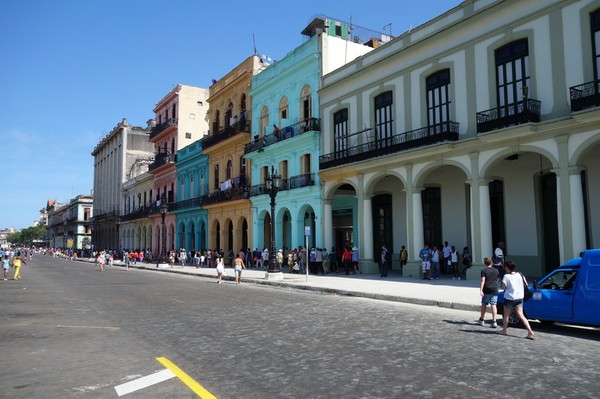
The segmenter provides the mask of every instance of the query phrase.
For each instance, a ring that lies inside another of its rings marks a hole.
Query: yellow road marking
[[[186,373],[165,357],[160,357],[155,359],[172,372],[185,384],[195,393],[202,399],[218,399],[209,392],[203,387],[189,376]]]

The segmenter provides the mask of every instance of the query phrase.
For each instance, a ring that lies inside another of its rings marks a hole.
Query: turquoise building
[[[202,140],[199,140],[177,151],[176,172],[176,181],[178,185],[176,192],[176,202],[169,204],[169,212],[176,214],[176,248],[184,248],[189,251],[207,248],[207,230],[208,212],[201,207],[201,197],[208,193],[208,183],[207,174],[209,162],[208,156],[202,152]]]
[[[252,141],[245,146],[244,154],[251,171],[252,228],[255,248],[270,247],[270,222],[273,217],[275,229],[275,247],[280,248],[295,248],[305,245],[308,237],[308,247],[324,247],[323,234],[336,234],[332,231],[323,232],[321,190],[319,174],[319,156],[321,152],[321,129],[318,94],[322,76],[373,49],[367,45],[359,44],[351,34],[352,30],[350,25],[323,17],[317,17],[301,32],[308,39],[284,57],[270,65],[253,77],[251,94],[252,100]],[[281,188],[277,195],[275,213],[271,215],[270,197],[266,189],[265,180],[273,171],[282,177]]]

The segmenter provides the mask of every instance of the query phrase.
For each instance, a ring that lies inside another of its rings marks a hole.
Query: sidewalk
[[[478,312],[480,311],[479,280],[455,280],[444,278],[437,280],[424,280],[413,278],[405,278],[391,272],[388,278],[382,278],[375,274],[360,275],[331,274],[325,275],[304,275],[283,273],[283,280],[267,280],[265,276],[266,272],[253,269],[247,269],[242,272],[242,284],[250,283],[282,287],[375,299],[441,307]],[[172,268],[162,263],[158,269],[155,263],[139,263],[135,265],[131,264],[129,268],[161,272],[176,273],[214,279],[216,283],[216,268],[195,268],[195,266],[176,266]],[[233,268],[226,267],[224,280],[234,282],[234,276]],[[113,267],[124,267],[123,261],[115,261]],[[94,263],[94,260],[79,259],[77,260]]]

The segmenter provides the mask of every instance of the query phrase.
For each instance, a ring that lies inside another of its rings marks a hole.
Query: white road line
[[[114,387],[119,397],[121,396],[150,386],[167,380],[171,378],[175,377],[175,375],[170,369],[165,369],[150,375],[134,380]]]

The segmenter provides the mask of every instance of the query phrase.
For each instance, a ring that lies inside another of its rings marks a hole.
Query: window
[[[172,118],[175,119],[176,119],[176,108],[177,104],[175,102],[172,106]]]
[[[590,15],[591,19],[592,42],[593,50],[594,68],[594,72],[595,80],[600,80],[600,9],[594,12]]]
[[[348,108],[340,110],[334,113],[334,151],[342,151],[348,149]]]
[[[301,174],[307,174],[311,173],[311,155],[309,154],[304,154],[306,155],[301,156]]]
[[[311,88],[309,85],[305,85],[302,89],[301,94],[301,116],[303,120],[308,119],[312,117],[312,109],[311,92]]]
[[[189,185],[190,183],[189,192],[189,198],[191,198],[195,197],[195,192],[194,179],[194,175],[191,175]]]
[[[214,189],[218,189],[219,187],[219,166],[218,164],[214,166]]]
[[[278,123],[280,128],[282,125],[282,120],[288,119],[288,98],[285,96],[280,99],[279,108],[279,119]]]
[[[497,99],[501,117],[507,114],[513,114],[516,110],[512,107],[506,106],[514,104],[530,94],[530,84],[529,65],[528,44],[527,39],[517,41],[513,42],[496,50],[495,56],[496,62],[497,84]]]
[[[240,175],[245,175],[246,173],[246,160],[243,156],[241,157],[240,158]]]
[[[245,120],[246,118],[246,93],[242,94],[240,105],[240,120]]]
[[[263,107],[261,111],[261,113],[259,123],[259,136],[262,137],[266,134],[266,129],[268,125],[268,109],[267,107]]]
[[[435,73],[426,78],[427,100],[427,117],[429,130],[429,134],[434,134],[448,131],[448,124],[444,122],[449,122],[450,108],[450,73],[449,68]]]
[[[287,160],[285,161],[280,162],[279,167],[279,169],[282,180],[288,179],[288,162]]]
[[[264,184],[266,183],[266,179],[269,173],[268,166],[265,166],[261,168],[261,180],[262,184]]]
[[[233,170],[232,161],[230,160],[228,160],[226,167],[226,179],[224,180],[228,180],[232,178]]]
[[[225,113],[225,127],[230,127],[233,121],[232,114],[233,116],[233,103],[230,102]]]
[[[220,113],[218,109],[215,114],[215,117],[213,121],[213,135],[219,133],[220,127],[219,121],[220,119]]]
[[[392,111],[393,99],[392,90],[379,95],[374,99],[375,111],[375,119],[376,139],[379,145],[387,146],[391,144],[391,139],[393,132],[393,124]]]

